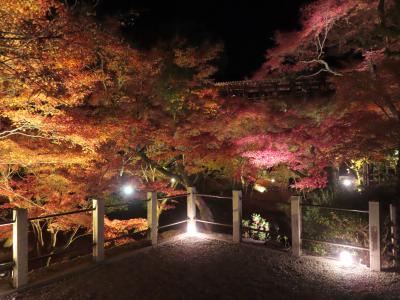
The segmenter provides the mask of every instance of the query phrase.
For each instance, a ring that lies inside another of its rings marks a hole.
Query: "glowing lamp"
[[[170,180],[173,185],[176,181],[176,180],[173,176]]]
[[[130,185],[126,185],[122,188],[122,192],[127,196],[132,195],[134,192],[134,188]]]
[[[196,225],[194,220],[189,220],[187,226],[187,234],[191,235],[195,235],[197,232],[197,230]]]
[[[271,183],[275,183],[276,180],[273,178],[269,181],[273,182]]]
[[[348,187],[352,185],[352,181],[349,179],[344,179],[342,182],[342,183],[344,186]]]
[[[261,193],[264,193],[266,191],[266,187],[262,186],[258,184],[255,184],[254,187],[255,190]]]
[[[355,178],[352,176],[347,175],[345,176],[339,176],[339,180],[342,185],[347,188],[350,188],[354,186],[354,182]]]
[[[340,263],[345,267],[350,267],[354,264],[353,257],[350,252],[346,251],[341,251],[339,257]]]

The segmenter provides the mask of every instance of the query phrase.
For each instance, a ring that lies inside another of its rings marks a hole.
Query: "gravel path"
[[[103,265],[94,271],[81,274],[71,278],[8,299],[80,299],[206,299],[370,299],[400,299],[400,275],[395,273],[373,273],[362,267],[351,270],[343,269],[334,262],[304,257],[295,258],[286,253],[248,245],[237,245],[221,241],[190,237],[137,254],[123,261]]]

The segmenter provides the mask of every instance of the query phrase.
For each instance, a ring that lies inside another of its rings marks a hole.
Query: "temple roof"
[[[289,79],[285,78],[277,79],[255,80],[234,81],[226,82],[218,82],[214,85],[219,89],[221,96],[233,96],[244,97],[250,99],[259,100],[265,97],[282,97],[290,95],[301,96],[305,95],[310,96],[327,95],[335,92],[335,89],[333,85],[327,81],[325,77],[302,77],[304,78]]]

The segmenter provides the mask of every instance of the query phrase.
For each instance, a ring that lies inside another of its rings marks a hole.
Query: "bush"
[[[255,240],[266,241],[269,239],[270,235],[269,230],[270,232],[270,223],[265,220],[267,219],[262,218],[261,215],[253,213],[251,217],[251,220],[247,220],[243,219],[242,222],[242,226],[244,227],[248,227],[254,229],[260,230],[264,230],[266,232],[262,232],[253,230],[246,228],[243,231],[243,237],[246,238],[251,238]]]
[[[272,224],[263,218],[259,214],[253,213],[250,220],[242,219],[242,226],[245,227],[242,231],[242,238],[249,238],[255,240],[267,242],[273,246],[273,243],[277,247],[282,247],[287,248],[289,245],[288,241],[288,237],[284,234],[280,233],[279,225],[275,224]],[[262,232],[257,230],[263,230]],[[251,229],[258,229],[254,230]]]
[[[305,207],[303,210],[302,215],[302,237],[305,239],[319,240],[327,242],[364,247],[368,247],[368,215],[351,212],[339,211],[334,211],[322,209]],[[343,247],[326,245],[313,242],[303,243],[303,249],[314,254],[323,255],[337,256],[339,250],[343,250]],[[362,257],[365,253],[360,252],[358,256]]]

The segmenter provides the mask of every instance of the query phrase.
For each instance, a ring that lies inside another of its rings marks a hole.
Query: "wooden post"
[[[236,243],[240,243],[241,239],[241,232],[242,212],[242,191],[238,190],[233,190],[232,204],[233,222],[233,242]]]
[[[397,211],[396,207],[394,204],[390,204],[390,211],[391,231],[391,239],[392,247],[393,263],[395,267],[397,264],[397,250],[398,244],[397,246],[398,241],[397,232],[397,215],[396,217]]]
[[[26,209],[20,209],[18,208],[13,210],[13,217],[14,221],[13,226],[13,260],[14,264],[12,272],[12,280],[14,288],[20,288],[28,283],[28,217]]]
[[[94,209],[92,214],[93,220],[93,254],[93,258],[96,262],[100,262],[104,260],[104,201],[102,200],[93,199],[92,201]]]
[[[369,241],[370,263],[370,271],[381,271],[380,242],[380,223],[379,216],[380,218],[379,206],[379,202],[369,202]]]
[[[301,254],[301,212],[300,199],[302,199],[298,196],[292,196],[291,199],[291,220],[292,242],[292,254],[295,256],[300,256]]]
[[[158,240],[158,216],[157,211],[158,207],[157,200],[157,192],[152,191],[147,193],[147,218],[148,224],[150,231],[150,238],[152,246],[157,246]]]
[[[189,233],[193,233],[197,231],[196,226],[196,191],[195,187],[188,187],[187,190],[188,195],[187,198],[187,216],[188,220],[187,227],[187,232]]]

